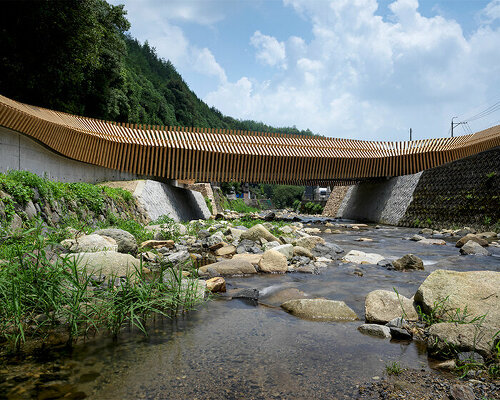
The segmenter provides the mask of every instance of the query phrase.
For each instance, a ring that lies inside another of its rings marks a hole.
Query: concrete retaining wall
[[[375,182],[366,182],[350,187],[339,208],[338,213],[342,218],[376,222],[393,225],[397,225],[404,215],[412,199],[413,192],[417,185],[422,172],[416,174],[403,176]]]
[[[495,224],[500,225],[500,148],[496,148],[435,168],[424,171],[414,191],[412,200],[399,224],[403,226],[413,226],[443,228],[453,226],[468,226],[483,230],[491,230],[491,226]]]
[[[469,157],[415,174],[383,180],[362,183],[349,187],[335,216],[342,218],[404,226],[411,226],[441,228],[453,226],[469,226],[478,228],[484,228],[500,222],[500,147]]]
[[[4,127],[0,127],[0,172],[6,172],[9,170],[26,170],[46,177],[51,180],[65,182],[83,182],[94,183],[106,181],[138,179],[137,175],[88,164],[63,157],[46,148],[32,139]]]
[[[92,165],[69,159],[53,152],[35,141],[9,129],[0,127],[0,172],[6,172],[10,170],[27,170],[54,181],[69,182],[82,182],[95,183],[109,181],[127,181],[139,179],[137,175]],[[169,215],[177,221],[208,218],[210,213],[201,193],[175,186],[150,180],[139,180],[135,185],[134,195],[146,211],[150,219],[154,220],[163,215]],[[123,187],[129,190],[131,182],[117,182],[113,186]]]
[[[200,192],[177,187],[151,180],[143,180],[139,181],[133,193],[139,203],[146,211],[151,220],[155,220],[162,216],[167,215],[177,221],[184,221],[196,219],[208,219],[211,215],[203,196]]]
[[[350,186],[335,186],[332,190],[323,211],[322,215],[326,217],[335,217],[337,214]]]

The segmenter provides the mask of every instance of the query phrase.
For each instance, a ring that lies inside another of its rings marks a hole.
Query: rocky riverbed
[[[315,219],[311,221],[244,223],[228,214],[229,220],[197,221],[187,225],[147,226],[155,234],[154,240],[142,244],[120,231],[103,231],[82,237],[77,231],[74,238],[61,243],[65,250],[79,255],[78,259],[95,266],[98,276],[126,274],[142,260],[143,273],[153,274],[165,265],[186,269],[184,280],[198,283],[200,294],[212,290],[212,298],[197,310],[174,320],[157,319],[145,340],[134,332],[125,332],[116,344],[101,336],[78,346],[69,355],[55,351],[32,355],[22,363],[7,362],[0,372],[0,388],[7,398],[114,398],[203,399],[236,398],[275,399],[296,398],[462,398],[498,398],[499,382],[487,368],[495,368],[495,334],[499,327],[500,249],[496,232],[474,232],[468,229],[437,231],[400,228]],[[96,290],[108,281],[95,279]],[[186,267],[193,262],[197,270]],[[456,385],[467,386],[457,392]],[[121,286],[118,278],[113,284]]]

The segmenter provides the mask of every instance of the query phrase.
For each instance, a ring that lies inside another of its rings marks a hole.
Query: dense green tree
[[[113,6],[102,0],[38,0],[36,1],[8,1],[2,3],[0,31],[1,60],[0,65],[0,89],[2,94],[24,102],[73,113],[102,118],[113,115],[118,104],[122,85],[121,63],[126,51],[123,32],[130,28],[122,6]]]
[[[280,185],[275,185],[272,196],[271,198],[275,207],[278,208],[292,207],[295,200],[301,200],[304,192],[304,186]]]
[[[122,122],[145,124],[210,128],[219,128],[265,132],[282,132],[311,135],[311,130],[300,131],[294,127],[275,128],[260,122],[234,119],[207,105],[192,92],[171,63],[158,57],[155,49],[146,42],[142,44],[124,33],[130,28],[123,7],[110,5],[104,0],[25,0],[21,1],[3,1],[0,16],[0,94],[26,103],[75,114]]]

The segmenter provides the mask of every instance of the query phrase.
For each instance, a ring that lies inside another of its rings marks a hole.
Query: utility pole
[[[454,127],[464,124],[466,122],[460,122],[454,123],[453,120],[459,117],[452,117],[451,124],[451,136],[453,139],[454,135]]]
[[[409,140],[412,141],[412,128],[410,128],[409,131]]]

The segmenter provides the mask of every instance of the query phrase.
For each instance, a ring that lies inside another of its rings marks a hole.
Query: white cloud
[[[271,66],[279,66],[286,69],[286,65],[285,60],[286,58],[285,45],[283,42],[279,42],[276,38],[262,34],[260,31],[256,31],[250,39],[250,43],[257,49],[256,58],[264,64]]]
[[[485,8],[480,14],[480,18],[482,22],[486,24],[490,24],[494,22],[495,21],[500,19],[500,0],[492,0]]]
[[[189,22],[204,25],[210,25],[224,18],[221,8],[216,6],[210,2],[198,0],[187,1],[183,0],[144,0],[140,1],[134,0],[110,0],[117,4],[126,2],[127,17],[131,23],[134,35],[142,42],[147,40],[151,46],[155,47],[159,56],[169,60],[181,71],[192,71],[207,76],[213,76],[218,78],[217,83],[225,83],[227,79],[225,71],[216,60],[212,52],[207,48],[201,48],[191,43],[184,33],[183,29],[176,23],[181,22]]]
[[[214,76],[218,77],[221,83],[225,83],[227,80],[226,74],[224,70],[217,62],[215,58],[211,52],[206,47],[200,50],[195,48],[193,51],[193,66],[196,71],[205,75]]]
[[[244,76],[235,83],[227,82],[206,96],[205,100],[227,114],[241,118],[250,118],[276,125],[295,125],[330,136],[382,139],[406,139],[408,128],[412,127],[416,138],[446,136],[451,115],[463,113],[500,92],[500,53],[497,48],[500,41],[500,29],[484,24],[468,37],[464,36],[461,26],[455,21],[438,16],[426,17],[418,13],[418,0],[395,0],[389,7],[391,14],[384,19],[376,14],[378,5],[376,0],[341,0],[329,1],[285,0],[285,4],[292,7],[311,23],[312,39],[308,42],[294,35],[284,42],[256,31],[250,40],[252,45],[257,48],[257,59],[268,65],[289,67],[286,71],[274,77],[270,83],[265,84]],[[498,16],[500,0],[493,0],[481,13],[492,21]]]

